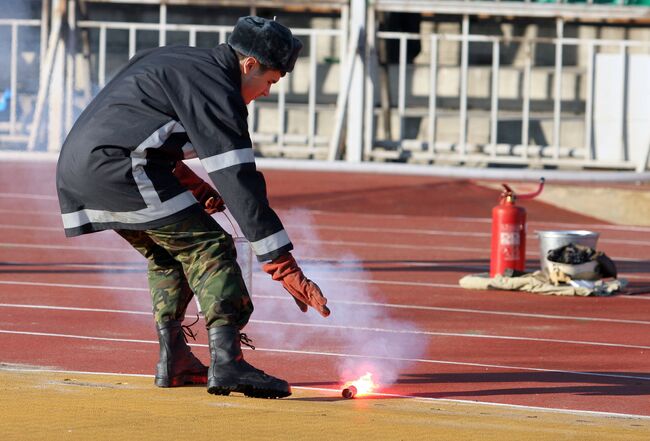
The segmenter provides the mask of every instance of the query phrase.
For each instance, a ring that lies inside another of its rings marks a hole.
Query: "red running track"
[[[599,298],[542,296],[528,293],[462,290],[457,283],[464,274],[486,272],[489,265],[490,211],[499,194],[467,180],[383,175],[266,171],[271,198],[296,246],[295,254],[309,276],[322,285],[334,313],[326,320],[314,313],[301,314],[285,292],[256,268],[253,277],[255,313],[246,331],[259,349],[245,353],[252,363],[299,386],[338,389],[342,381],[371,370],[382,383],[381,393],[552,408],[650,416],[650,343],[649,294],[642,294],[650,285],[650,228],[610,225],[535,201],[524,202],[529,218],[528,265],[533,270],[538,262],[535,230],[588,228],[601,232],[599,247],[617,262],[621,275],[638,294]],[[70,239],[63,236],[55,193],[53,163],[2,162],[0,168],[0,361],[74,371],[152,374],[157,357],[157,342],[150,310],[143,259],[111,231]],[[200,331],[194,352],[207,363],[206,331]],[[193,304],[189,316],[197,313]]]

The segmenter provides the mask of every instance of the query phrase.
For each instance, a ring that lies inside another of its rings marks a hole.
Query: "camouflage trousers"
[[[236,260],[236,249],[232,237],[210,216],[203,212],[193,214],[179,222],[153,229],[143,231],[129,230],[115,230],[148,260],[148,279],[152,301],[154,318],[157,323],[163,323],[170,320],[183,320],[187,306],[195,293],[205,318],[207,328],[232,324],[240,329],[246,325],[253,311],[253,305],[243,279],[241,270]]]

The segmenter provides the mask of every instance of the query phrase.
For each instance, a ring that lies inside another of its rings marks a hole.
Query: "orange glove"
[[[327,300],[323,295],[320,289],[316,284],[306,277],[291,254],[287,253],[277,258],[271,262],[263,265],[263,270],[272,276],[273,280],[280,281],[285,289],[293,296],[296,303],[302,312],[307,312],[309,306],[315,309],[324,317],[329,316],[330,312],[326,305]]]
[[[192,192],[194,196],[203,207],[208,214],[212,214],[225,210],[225,203],[219,194],[214,188],[199,177],[186,165],[182,161],[178,161],[173,171],[173,173],[182,185]]]

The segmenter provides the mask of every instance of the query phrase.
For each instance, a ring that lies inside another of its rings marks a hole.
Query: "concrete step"
[[[521,109],[523,105],[524,67],[504,66],[499,71],[498,91],[499,107],[505,109]],[[472,108],[490,109],[491,105],[492,71],[490,66],[472,66],[468,68],[467,89],[468,105]],[[563,108],[574,112],[583,110],[586,93],[586,71],[580,68],[565,68],[562,73],[561,82],[561,96]],[[431,74],[428,66],[408,65],[405,74],[405,103],[407,107],[428,105],[431,83],[430,78]],[[530,99],[534,101],[539,110],[552,110],[555,91],[555,73],[553,67],[536,67],[531,70],[530,87]],[[462,68],[455,66],[440,66],[437,76],[437,99],[441,107],[458,108]],[[335,104],[340,85],[340,64],[320,64],[317,69],[317,78],[316,103]],[[296,102],[307,102],[309,87],[309,67],[306,61],[300,60],[296,65],[294,72],[285,79],[283,84],[288,100]],[[388,85],[392,105],[397,105],[399,86],[399,67],[391,64],[388,68]],[[377,83],[374,93],[375,103],[380,103],[381,91]],[[280,92],[280,85],[271,90],[271,96],[277,96]]]
[[[426,108],[412,109],[403,120],[402,137],[399,137],[400,119],[396,108],[392,108],[390,118],[391,138],[384,129],[384,118],[380,109],[376,109],[375,127],[377,140],[399,141],[401,139],[427,141],[429,120]],[[479,144],[488,144],[491,139],[491,115],[489,111],[473,110],[468,113],[467,126],[467,141]],[[583,117],[566,113],[561,116],[560,137],[560,145],[575,148],[583,148],[585,126]],[[553,114],[549,112],[538,112],[531,115],[528,144],[541,146],[553,144]],[[497,126],[497,143],[516,145],[522,143],[522,121],[520,113],[510,112],[501,112]],[[436,140],[440,142],[457,143],[460,138],[460,127],[459,112],[445,109],[437,114],[436,129]],[[308,135],[309,117],[306,106],[300,105],[288,105],[285,115],[285,134],[296,137]],[[275,106],[261,106],[257,105],[255,111],[254,133],[278,133],[280,124],[279,115]],[[325,144],[332,134],[335,122],[335,108],[319,107],[316,116],[315,135]]]

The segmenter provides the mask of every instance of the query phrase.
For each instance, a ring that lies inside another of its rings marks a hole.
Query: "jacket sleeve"
[[[176,112],[181,123],[184,127],[199,159],[252,247],[259,261],[271,260],[291,250],[293,246],[278,216],[269,205],[264,177],[256,168],[255,159],[246,119],[247,111],[238,89],[235,85],[220,77],[211,79],[218,84],[210,84],[196,93],[196,88],[188,88],[182,96],[182,105],[177,106]]]

